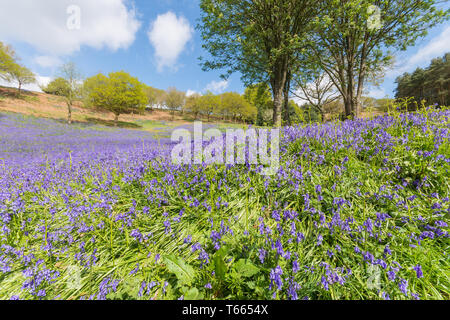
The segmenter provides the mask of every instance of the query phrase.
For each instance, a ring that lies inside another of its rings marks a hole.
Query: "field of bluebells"
[[[450,201],[450,109],[427,109],[416,113],[395,113],[371,119],[287,127],[282,132],[280,169],[276,175],[266,177],[260,174],[261,167],[250,165],[173,165],[170,159],[171,144],[169,139],[157,139],[147,132],[82,125],[69,126],[50,120],[31,118],[13,114],[0,114],[0,299],[336,299],[450,299],[449,227]]]

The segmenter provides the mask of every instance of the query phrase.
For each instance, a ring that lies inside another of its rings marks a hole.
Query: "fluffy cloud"
[[[189,97],[195,94],[200,94],[200,95],[202,94],[194,90],[188,89],[186,93],[186,96]]]
[[[213,81],[208,84],[205,89],[205,91],[210,91],[213,93],[218,94],[222,93],[228,88],[229,84],[229,82],[225,80],[221,81]]]
[[[186,45],[192,37],[194,31],[187,20],[183,16],[178,17],[172,12],[170,11],[166,13],[158,16],[152,24],[148,33],[148,37],[155,50],[155,56],[159,73],[163,71],[164,67],[175,68],[176,63],[179,56],[183,51]]]
[[[57,58],[59,57],[49,56],[44,56],[46,55],[42,56],[39,56],[34,59],[35,62],[42,67],[47,68],[51,67],[55,67],[61,65],[62,63],[61,59]]]
[[[413,55],[406,59],[399,59],[398,65],[400,66],[387,73],[387,77],[393,78],[402,74],[405,72],[410,72],[419,66],[424,67],[428,66],[432,59],[441,56],[450,51],[450,26],[444,29],[440,34],[429,41],[426,45],[422,47]]]
[[[140,27],[140,23],[136,18],[135,10],[127,8],[125,4],[126,0],[42,0],[38,1],[34,0],[7,1],[2,0],[0,4],[0,39],[7,42],[12,40],[25,42],[31,45],[41,52],[53,56],[70,54],[79,50],[83,46],[89,46],[97,49],[106,48],[113,50],[129,47],[135,40],[135,35]],[[41,64],[49,65],[51,60],[40,58]]]

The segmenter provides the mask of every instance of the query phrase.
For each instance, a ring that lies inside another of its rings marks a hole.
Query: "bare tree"
[[[294,87],[295,89],[291,91],[292,95],[302,100],[306,101],[315,108],[321,115],[323,122],[325,118],[324,106],[338,99],[339,97],[339,93],[336,89],[332,81],[324,71],[315,77],[313,81],[308,82],[303,79],[296,79],[294,82]]]
[[[60,72],[61,76],[65,79],[67,83],[67,87],[63,91],[63,95],[66,99],[66,103],[68,108],[68,124],[72,124],[72,105],[76,98],[80,93],[81,86],[81,82],[82,78],[80,73],[73,62],[69,62],[60,67]]]

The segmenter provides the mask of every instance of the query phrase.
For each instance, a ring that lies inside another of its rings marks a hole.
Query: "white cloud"
[[[59,57],[51,56],[47,56],[43,55],[45,56],[37,56],[34,60],[36,63],[42,67],[46,68],[55,67],[61,65],[62,63],[61,59],[57,58]]]
[[[387,77],[395,77],[400,75],[406,72],[410,72],[419,66],[424,67],[428,66],[433,58],[441,56],[450,51],[450,26],[448,26],[437,36],[430,40],[426,45],[422,47],[414,54],[410,57],[405,59],[399,59],[399,62],[396,64],[399,66],[392,70],[387,73]]]
[[[43,53],[55,56],[70,54],[79,50],[83,46],[89,46],[97,49],[106,48],[113,50],[129,47],[135,40],[135,35],[140,26],[140,22],[136,19],[135,9],[128,9],[125,4],[126,0],[39,0],[24,0],[16,1],[0,0],[0,38],[4,41],[19,41],[28,43]],[[80,10],[79,29],[68,28],[73,21],[73,13],[67,9],[74,5],[78,6]],[[49,64],[50,60],[44,61],[40,60],[45,64]]]
[[[387,98],[386,97],[388,96],[385,91],[381,88],[375,88],[373,87],[368,91],[367,96],[377,99]]]
[[[186,93],[186,96],[189,97],[195,94],[200,94],[200,95],[202,94],[194,90],[188,89]]]
[[[205,91],[210,91],[213,93],[218,94],[222,93],[228,88],[229,84],[230,83],[226,80],[222,80],[224,81],[213,81],[208,84],[205,88]]]
[[[172,12],[170,11],[166,13],[158,16],[152,24],[148,33],[148,37],[155,50],[155,56],[159,73],[163,71],[164,67],[175,68],[176,63],[179,56],[183,51],[186,45],[192,37],[194,31],[187,20],[183,16],[178,17]]]

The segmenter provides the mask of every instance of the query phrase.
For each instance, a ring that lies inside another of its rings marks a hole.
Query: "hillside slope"
[[[57,96],[44,93],[28,91],[23,91],[20,97],[17,96],[17,89],[0,86],[0,112],[11,112],[65,121],[67,118],[67,109],[64,98]],[[173,120],[169,112],[164,110],[154,110],[148,111],[141,115],[137,114],[121,115],[119,125],[121,127],[141,129],[150,129],[155,126],[160,126],[168,121],[173,125],[181,125],[191,121],[188,117],[183,117],[176,114]],[[113,126],[114,114],[96,110],[84,108],[81,102],[76,102],[73,107],[72,113],[72,117],[75,122],[87,122]]]

